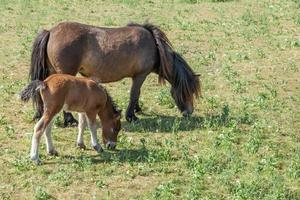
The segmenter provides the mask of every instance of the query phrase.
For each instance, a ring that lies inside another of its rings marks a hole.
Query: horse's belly
[[[118,81],[126,77],[131,77],[133,76],[128,67],[124,66],[107,66],[99,64],[100,65],[90,65],[82,66],[79,71],[83,76],[90,77],[95,77],[99,79],[101,83],[113,82]]]

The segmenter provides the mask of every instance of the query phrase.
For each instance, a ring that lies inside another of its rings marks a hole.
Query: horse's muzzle
[[[193,110],[184,110],[182,113],[183,116],[186,117],[190,116],[193,112]]]

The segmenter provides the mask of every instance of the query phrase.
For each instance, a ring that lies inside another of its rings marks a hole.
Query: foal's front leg
[[[77,142],[77,146],[82,149],[86,149],[86,147],[84,143],[83,136],[86,125],[86,117],[85,113],[78,113],[78,118],[79,122],[78,127],[78,133]]]
[[[87,119],[88,125],[90,129],[91,135],[91,143],[94,149],[99,153],[103,151],[103,150],[97,139],[97,129],[96,118],[96,114],[95,116],[93,115],[87,115]]]

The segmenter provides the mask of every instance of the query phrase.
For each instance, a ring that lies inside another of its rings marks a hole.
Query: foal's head
[[[121,128],[121,120],[120,122],[121,116],[121,111],[117,109],[115,104],[109,95],[107,95],[108,97],[107,103],[106,103],[108,118],[104,121],[102,123],[103,128],[102,139],[107,148],[111,149],[115,149],[117,142],[117,137],[119,132]]]

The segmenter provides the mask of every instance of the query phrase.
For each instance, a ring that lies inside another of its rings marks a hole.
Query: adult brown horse
[[[177,106],[184,115],[188,115],[192,113],[194,109],[194,97],[201,93],[199,77],[195,74],[187,63],[179,54],[174,51],[170,42],[163,31],[151,24],[130,24],[125,27],[115,28],[107,28],[88,25],[72,22],[63,22],[54,27],[50,30],[43,30],[37,37],[34,42],[31,61],[30,76],[31,80],[44,80],[50,75],[56,73],[70,74],[75,76],[78,72],[84,76],[89,77],[97,77],[103,83],[118,81],[126,77],[131,77],[133,81],[130,94],[130,101],[126,113],[126,117],[127,121],[133,121],[137,119],[134,112],[141,111],[138,101],[140,94],[140,89],[146,77],[152,72],[159,74],[159,81],[163,84],[165,79],[172,85],[171,94],[175,101]],[[38,112],[36,116],[43,114],[43,108],[41,98],[37,95],[33,100]]]

